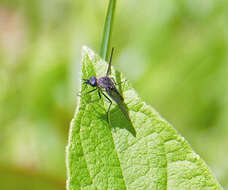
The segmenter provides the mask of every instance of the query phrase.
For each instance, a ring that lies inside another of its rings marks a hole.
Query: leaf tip
[[[92,60],[96,55],[94,51],[85,45],[83,45],[82,50],[82,57],[85,57],[86,55],[89,56],[90,60]]]

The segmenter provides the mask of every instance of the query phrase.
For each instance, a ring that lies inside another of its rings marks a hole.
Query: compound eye
[[[96,77],[92,76],[90,79],[90,83],[92,86],[96,86]]]

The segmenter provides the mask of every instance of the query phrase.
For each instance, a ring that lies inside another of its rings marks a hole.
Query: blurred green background
[[[65,189],[66,172],[65,161],[65,149],[67,142],[70,121],[73,116],[76,103],[76,95],[78,91],[81,47],[86,45],[99,52],[108,0],[85,1],[71,0],[1,0],[0,5],[0,156],[0,190],[21,189],[25,190],[42,189],[56,190]],[[119,0],[117,4],[115,22],[112,39],[112,44],[116,49],[113,62],[115,66],[124,73],[144,100],[156,108],[190,143],[195,151],[205,160],[224,188],[228,189],[228,77],[228,1],[222,0],[179,1],[159,0],[123,1]]]

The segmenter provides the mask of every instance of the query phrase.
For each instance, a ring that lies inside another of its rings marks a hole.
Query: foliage
[[[203,161],[191,148],[184,138],[180,136],[170,124],[166,121],[153,109],[142,101],[128,82],[120,86],[125,102],[129,109],[131,123],[123,116],[117,105],[113,106],[111,110],[111,127],[107,120],[105,111],[107,106],[103,100],[95,102],[92,100],[98,94],[92,95],[88,93],[82,80],[81,85],[83,90],[80,98],[75,116],[72,122],[69,143],[67,151],[68,159],[68,190],[85,189],[138,189],[201,189],[222,189],[216,181]],[[105,75],[107,68],[107,64],[92,51],[84,47],[82,53],[82,78],[86,79],[92,76],[101,76]],[[123,76],[112,68],[112,74],[118,82],[126,80]]]
[[[51,0],[47,1],[39,0],[1,0],[0,5],[0,138],[0,170],[1,178],[0,189],[9,190],[17,188],[25,190],[36,189],[65,189],[66,172],[65,163],[65,148],[67,141],[69,126],[76,104],[76,95],[78,91],[80,52],[81,47],[86,44],[99,52],[103,29],[105,12],[108,7],[107,1],[73,1]],[[228,41],[227,36],[227,13],[228,1],[224,0],[212,1],[147,1],[118,1],[116,9],[115,26],[113,31],[112,40],[115,51],[114,61],[115,67],[125,74],[138,93],[146,102],[154,107],[170,122],[174,124],[176,129],[188,140],[199,155],[204,159],[220,182],[224,189],[228,189],[228,166],[227,162],[228,148],[228,116],[228,87],[227,83],[228,79],[227,48]]]

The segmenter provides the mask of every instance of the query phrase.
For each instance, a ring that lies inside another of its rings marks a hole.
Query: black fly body
[[[110,118],[109,114],[112,103],[112,100],[114,100],[117,104],[126,118],[130,121],[130,119],[126,108],[124,105],[124,100],[122,96],[117,89],[115,85],[115,81],[111,78],[109,76],[111,72],[111,64],[114,48],[112,48],[111,54],[109,62],[107,71],[105,76],[98,78],[94,76],[92,76],[88,79],[83,79],[85,84],[88,84],[95,88],[87,93],[90,93],[97,90],[100,99],[102,95],[110,102],[107,113],[107,119],[110,125]]]

